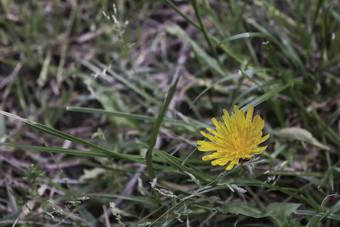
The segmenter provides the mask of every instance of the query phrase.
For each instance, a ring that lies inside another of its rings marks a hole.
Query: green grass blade
[[[1,142],[3,135],[4,137],[6,133],[5,122],[5,117],[2,115],[0,115],[0,140]]]
[[[140,120],[154,122],[156,121],[156,118],[144,115],[136,114],[132,114],[123,112],[115,111],[109,111],[101,109],[92,108],[78,107],[67,107],[66,111],[75,112],[88,113],[99,114],[108,116],[112,116],[125,118],[133,120]]]
[[[257,85],[253,85],[255,86],[250,87],[244,91],[233,100],[233,102],[232,106],[239,103],[240,101],[241,100],[247,95],[254,91],[255,91],[260,87]],[[263,88],[267,86],[272,85],[277,81],[273,79],[270,80],[268,80],[262,83],[259,83],[259,85]]]
[[[80,144],[84,145],[93,149],[97,150],[101,153],[113,158],[123,159],[139,163],[143,163],[143,161],[142,160],[133,158],[128,155],[124,154],[120,154],[109,150],[99,146],[76,137],[60,131],[36,122],[30,120],[24,119],[16,115],[12,114],[2,111],[0,111],[0,114],[2,114],[13,118],[22,122],[29,127],[48,134],[52,135],[61,139],[67,140]]]
[[[317,212],[314,210],[296,210],[294,213],[298,215],[302,215],[309,216],[319,217],[323,215],[325,213],[323,212]],[[336,214],[330,214],[325,218],[330,219],[332,219],[338,221],[340,221],[340,215]]]
[[[222,43],[215,37],[209,34],[209,38],[213,43],[214,45],[218,45],[224,52],[233,58],[238,62],[241,63],[243,62],[243,58],[237,53],[234,51],[232,47],[226,44]],[[172,8],[189,23],[191,24],[197,29],[202,32],[201,27],[194,22],[188,17],[180,11],[181,10],[168,0],[165,0],[166,3]],[[174,35],[176,35],[175,33]],[[223,76],[223,73],[222,74]]]
[[[238,73],[234,73],[236,74],[231,74],[231,75],[219,80],[215,82],[205,89],[194,99],[192,103],[195,104],[195,102],[201,98],[201,96],[202,96],[208,91],[218,84],[229,80],[235,79],[240,77],[242,76]]]
[[[91,151],[85,151],[73,149],[68,149],[51,147],[37,146],[26,145],[10,144],[4,143],[0,143],[0,146],[5,146],[19,148],[30,150],[45,151],[47,152],[60,153],[78,156],[89,157],[107,157],[105,158],[111,157],[107,155],[102,153]]]
[[[152,165],[152,151],[156,143],[156,142],[160,127],[166,112],[171,101],[175,93],[177,85],[178,82],[180,77],[178,77],[175,82],[173,86],[170,89],[164,104],[160,113],[158,117],[157,118],[155,125],[151,133],[150,139],[148,143],[148,149],[146,153],[146,159],[147,169],[149,176],[151,182],[153,180],[155,176]]]
[[[138,196],[124,195],[118,194],[100,193],[87,193],[86,196],[92,197],[109,198],[120,198],[126,200],[131,201],[145,205],[149,206],[153,206],[157,205],[148,198]]]
[[[175,157],[161,150],[154,148],[154,152],[165,160],[171,165],[175,167],[176,167],[176,169],[184,173],[188,174],[188,173],[192,175],[197,179],[201,181],[206,184],[213,179],[208,179],[200,175],[196,172],[183,165],[182,166],[182,161]]]
[[[326,218],[331,214],[333,214],[339,211],[340,209],[340,201],[337,202],[323,214],[318,218],[317,223],[321,223],[322,220]],[[338,196],[337,194],[336,196]],[[329,195],[328,197],[330,197]]]
[[[323,130],[327,130],[326,131],[328,134],[330,139],[334,142],[340,144],[340,135],[336,133],[333,129],[326,124],[322,118],[321,120],[321,118],[316,111],[313,111],[312,113],[317,122],[321,125]]]
[[[160,113],[156,120],[155,125],[151,133],[150,140],[149,138],[148,145],[148,149],[145,156],[146,160],[147,170],[150,181],[151,182],[155,179],[155,175],[152,162],[152,152],[156,142],[160,128],[162,122],[169,105],[175,93],[178,81],[179,81],[180,76],[178,76],[174,84],[170,89],[164,104]],[[153,191],[153,194],[159,205],[161,205],[161,204],[160,200],[156,191]]]
[[[219,63],[218,58],[218,56],[215,47],[214,47],[206,29],[203,23],[201,15],[198,4],[197,0],[191,0],[191,2],[193,6],[196,16],[197,19],[200,25],[201,29],[202,32],[206,40],[207,41],[210,48],[213,53],[214,56],[218,64]]]
[[[113,77],[115,78],[127,87],[142,97],[148,100],[148,101],[152,101],[153,103],[160,104],[160,102],[156,99],[146,93],[141,89],[137,87],[134,83],[124,78],[124,76],[122,76],[117,73],[103,64],[97,61],[96,63],[100,66],[99,67],[88,61],[84,60],[80,62],[85,66],[94,72],[100,74],[104,72],[102,71],[105,71]],[[84,75],[82,76],[86,76],[88,75]]]
[[[198,25],[187,16],[183,13],[182,13],[178,7],[169,0],[165,0],[165,3],[169,6],[178,14],[184,18],[186,22],[187,21],[190,24],[194,26],[195,28],[199,30],[201,29],[199,25]]]
[[[218,84],[234,79],[240,78],[242,76],[240,72],[236,73],[235,73],[221,79],[213,83],[199,94],[193,101],[193,104],[203,95],[208,91]],[[263,72],[267,70],[261,69],[253,69],[251,70],[245,70],[245,71],[241,73],[243,73],[247,75],[249,74],[253,74]]]
[[[277,53],[274,53],[273,49],[272,48],[270,43],[268,42],[264,42],[263,44],[264,48],[266,51],[268,55],[268,60],[275,69],[279,71],[282,67],[279,60],[277,56]]]
[[[247,106],[251,105],[255,107],[256,106],[266,101],[282,91],[286,89],[291,86],[291,84],[287,84],[283,86],[282,86],[267,92],[262,95],[258,97],[254,100],[250,102]]]

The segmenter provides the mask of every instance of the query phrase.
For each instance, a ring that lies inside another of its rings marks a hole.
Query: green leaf
[[[260,209],[252,207],[248,205],[241,204],[235,203],[224,203],[222,206],[217,208],[217,210],[224,214],[232,213],[233,214],[239,215],[239,214],[255,218],[259,218],[266,217]]]
[[[102,174],[106,172],[104,169],[100,168],[95,168],[88,170],[89,169],[84,169],[84,173],[79,177],[79,181],[83,181],[91,179],[96,179]]]
[[[290,214],[292,214],[297,208],[301,206],[301,204],[295,203],[274,203],[270,204],[266,207],[264,211],[261,211],[260,209],[252,207],[248,205],[241,204],[235,203],[224,203],[222,206],[217,208],[217,210],[224,214],[233,213],[231,214],[241,215],[239,214],[244,215],[249,217],[258,218],[270,217],[270,218],[274,219],[279,226],[283,226],[289,223],[290,221],[288,218]]]
[[[265,209],[265,213],[276,221],[279,225],[279,226],[283,226],[285,224],[289,223],[289,218],[288,220],[289,215],[296,211],[301,205],[302,204],[296,203],[286,203],[280,202],[282,203],[273,203],[268,205]]]
[[[289,139],[296,140],[309,143],[310,144],[319,147],[323,149],[327,150],[331,149],[327,146],[322,144],[316,139],[313,136],[310,132],[302,128],[294,127],[288,127],[290,128],[286,128],[279,130],[276,132],[274,133],[279,137],[281,137]]]

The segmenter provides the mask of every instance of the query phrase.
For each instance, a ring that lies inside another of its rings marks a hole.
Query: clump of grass
[[[7,128],[0,127],[0,175],[6,179],[0,188],[0,206],[0,223],[9,226],[20,224],[30,226],[53,224],[91,226],[97,225],[144,226],[215,226],[219,225],[334,226],[340,222],[338,192],[339,168],[337,148],[340,142],[338,125],[340,112],[337,98],[339,94],[338,63],[340,56],[338,52],[340,24],[339,5],[333,1],[271,1],[257,0],[252,2],[234,1],[196,1],[177,3],[168,0],[154,4],[148,2],[120,1],[114,7],[108,2],[49,5],[53,3],[1,3],[5,13],[0,18],[0,23],[4,25],[4,51],[6,55],[0,59],[8,77],[4,82],[0,82],[2,115],[16,121],[0,120]],[[240,164],[227,172],[223,166],[212,168],[210,164],[201,160],[203,152],[198,152],[196,141],[203,139],[199,132],[209,126],[211,118],[221,115],[223,109],[231,110],[235,104],[243,109],[252,105],[265,121],[264,134],[270,133],[267,151],[250,160],[240,160]],[[33,187],[33,195],[25,191]],[[29,166],[37,161],[35,168]]]

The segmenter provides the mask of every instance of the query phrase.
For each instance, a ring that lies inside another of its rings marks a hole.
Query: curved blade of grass
[[[6,130],[5,125],[6,125],[5,123],[5,119],[3,115],[0,115],[0,140],[1,142],[1,138],[6,134]]]
[[[83,160],[79,160],[80,164],[92,167],[99,168],[111,171],[118,172],[130,172],[134,173],[141,172],[141,171],[129,169],[129,168],[124,169],[122,168],[114,168],[114,167],[101,164],[88,161]]]
[[[216,85],[223,82],[238,78],[242,76],[239,72],[230,75],[217,81],[213,83],[199,94],[193,101],[192,103],[194,104],[199,98]],[[266,71],[262,69],[253,69],[251,70],[246,70],[242,73],[249,74],[253,74],[261,72],[262,72]]]
[[[199,189],[191,193],[189,194],[191,195],[186,196],[181,199],[183,201],[185,201],[191,198],[197,197],[201,197],[200,196],[205,194],[209,192],[215,191],[228,188],[228,186],[226,185],[220,185],[222,186],[209,187],[201,189]]]
[[[239,102],[242,98],[254,91],[258,89],[260,87],[257,85],[253,85],[255,86],[250,87],[244,91],[238,96],[233,100],[233,102],[232,106],[233,106]],[[268,80],[264,82],[259,84],[262,88],[273,84],[277,81],[275,79],[271,79],[269,80]]]
[[[63,132],[44,125],[27,119],[24,119],[16,115],[2,111],[0,111],[0,114],[13,118],[22,122],[29,127],[37,130],[54,136],[62,139],[71,141],[76,143],[81,144],[93,149],[97,150],[101,153],[113,158],[123,159],[139,163],[143,163],[144,162],[140,159],[132,158],[130,155],[122,154],[117,153],[104,148],[76,137]]]
[[[297,199],[300,200],[304,201],[313,206],[309,200],[304,196],[297,192],[296,193],[297,189],[293,188],[282,187],[265,183],[261,181],[257,180],[244,180],[240,181],[236,181],[231,183],[234,184],[238,186],[255,186],[268,188],[271,190],[275,191],[279,191]]]
[[[287,84],[283,86],[282,86],[267,92],[262,95],[258,97],[254,100],[250,102],[247,106],[251,105],[255,107],[260,104],[271,98],[280,92],[286,89],[291,86],[291,84]]]
[[[138,196],[124,195],[118,194],[100,193],[87,193],[86,196],[91,197],[96,197],[105,198],[103,197],[110,198],[120,198],[126,200],[132,201],[138,203],[139,203],[150,206],[154,206],[156,205],[153,201],[148,198]]]
[[[51,147],[39,146],[24,145],[10,144],[4,143],[0,143],[0,146],[6,146],[10,147],[21,148],[29,150],[45,151],[50,152],[56,153],[60,153],[78,156],[91,157],[111,157],[107,155],[102,153],[91,151],[85,151],[73,149],[68,149]]]
[[[183,165],[182,166],[182,161],[175,157],[161,150],[154,148],[154,152],[165,160],[170,164],[175,167],[180,171],[184,173],[193,175],[195,178],[206,184],[210,181],[214,179],[208,179],[198,174],[187,167]]]
[[[221,44],[236,40],[241,39],[256,37],[257,38],[265,38],[271,41],[275,42],[275,44],[280,45],[280,44],[274,37],[269,34],[267,34],[260,32],[245,32],[247,33],[243,33],[236,35],[235,35],[223,40],[219,43],[216,45],[219,46]]]
[[[238,62],[241,63],[243,62],[243,58],[237,53],[228,45],[224,44],[221,44],[220,43],[220,41],[215,37],[210,34],[208,34],[209,38],[214,44],[215,45],[219,44],[219,47],[226,53],[233,58]],[[188,23],[192,24],[195,28],[201,32],[204,32],[200,29],[202,28],[194,22],[188,17],[180,11],[177,6],[174,5],[171,1],[167,0],[165,0],[166,4],[167,4],[175,11],[187,21]],[[175,33],[174,35],[176,35]]]
[[[213,83],[208,87],[201,92],[193,101],[192,103],[195,104],[196,101],[201,98],[201,96],[205,94],[205,93],[211,89],[216,85],[223,82],[234,79],[241,77],[240,73],[234,73],[236,74],[231,74],[230,76],[223,78],[222,79],[217,81]]]
[[[206,40],[207,41],[210,48],[213,53],[214,56],[218,64],[220,64],[219,62],[217,53],[215,47],[214,47],[206,29],[203,23],[201,15],[198,4],[197,0],[191,0],[191,2],[193,6],[194,11],[196,15],[196,17],[200,25],[201,29],[201,30]]]
[[[173,86],[170,89],[164,104],[160,113],[156,120],[155,126],[152,131],[151,134],[150,139],[148,142],[148,149],[146,153],[146,161],[147,169],[150,181],[154,181],[153,180],[155,176],[152,165],[152,152],[156,142],[160,127],[168,107],[175,93],[177,85],[178,82],[180,77],[178,77],[175,82]]]
[[[160,102],[156,99],[139,88],[133,83],[122,76],[115,72],[111,69],[107,67],[108,66],[98,61],[96,61],[97,66],[88,61],[84,60],[82,60],[81,63],[83,65],[92,71],[99,74],[104,72],[105,71],[113,77],[115,78],[127,87],[147,100],[152,102],[156,104],[160,104]],[[81,76],[85,76],[88,77],[85,74]]]
[[[277,39],[270,35],[270,32],[265,28],[267,27],[262,26],[255,21],[250,19],[246,20],[246,21],[254,26],[266,36],[265,38],[267,38],[274,43],[275,43],[275,45],[279,47],[279,48],[289,61],[289,63],[293,63],[293,65],[297,66],[304,74],[305,72],[305,71],[301,60],[294,49],[291,46],[286,40],[288,39],[280,34],[280,41],[277,40]]]
[[[187,21],[190,24],[194,26],[195,28],[199,30],[201,29],[199,25],[198,25],[188,17],[180,11],[180,9],[174,4],[169,0],[164,0],[167,5],[171,7],[174,11],[184,18],[186,22]]]
[[[136,114],[132,114],[123,112],[115,111],[109,111],[101,109],[94,108],[78,107],[67,107],[66,110],[72,112],[91,113],[96,114],[100,114],[110,116],[120,117],[135,120],[143,120],[153,122],[157,120],[153,117],[148,116],[144,115]]]
[[[327,211],[318,218],[316,223],[320,223],[323,219],[327,218],[330,214],[333,214],[340,210],[340,201],[338,201],[338,202],[334,204],[331,208],[327,209]]]
[[[85,150],[68,149],[51,147],[41,146],[24,145],[12,144],[4,143],[0,143],[0,146],[5,146],[19,148],[30,150],[41,151],[51,152],[56,153],[60,153],[77,156],[82,157],[95,157],[112,158],[112,156],[105,154],[93,151],[87,150],[83,151]],[[179,173],[178,172],[172,168],[154,163],[153,166],[157,169],[175,173]],[[145,161],[144,161],[142,156],[138,155],[124,154],[131,159],[133,159],[137,162],[141,164],[145,164]],[[154,157],[154,161],[159,162],[163,161],[164,160],[158,157]],[[106,169],[107,169],[105,166],[97,164],[99,165],[95,167],[98,167]],[[87,162],[82,160],[79,162],[83,162],[85,163]],[[131,170],[131,172],[135,172],[137,171]]]
[[[173,86],[171,87],[167,96],[164,104],[158,117],[157,118],[155,125],[151,133],[150,139],[148,142],[148,149],[145,156],[146,160],[147,170],[150,181],[151,182],[155,179],[155,175],[152,162],[152,152],[155,145],[159,133],[160,127],[166,112],[171,101],[175,93],[178,81],[179,81],[180,76],[178,76]],[[153,192],[154,197],[159,205],[161,205],[161,202],[157,193],[154,189]]]
[[[67,107],[67,111],[74,112],[92,113],[96,114],[100,114],[109,116],[122,117],[129,119],[138,120],[142,120],[151,122],[155,122],[156,118],[149,116],[137,114],[132,114],[123,112],[113,111],[108,111],[100,109],[93,108],[75,107]],[[163,122],[165,123],[169,123],[173,125],[187,127],[188,125],[189,124],[178,120],[174,120],[164,117]],[[205,128],[210,126],[206,124],[191,118],[187,115],[186,118],[190,123],[190,125],[194,125],[200,128]],[[176,114],[180,113],[179,112],[175,110],[170,110]]]
[[[277,53],[274,52],[270,44],[270,42],[266,41],[268,42],[263,42],[262,44],[268,55],[268,60],[272,65],[276,69],[280,71],[280,70],[282,67],[279,60],[277,56]]]
[[[340,135],[330,127],[324,121],[318,114],[315,110],[311,112],[313,113],[312,114],[316,120],[322,127],[322,129],[326,131],[329,138],[334,142],[340,144]]]
[[[241,75],[254,83],[264,92],[264,90],[262,86],[254,79],[252,78],[247,74],[241,70],[238,71],[242,74]]]
[[[166,215],[174,209],[179,206],[183,204],[185,202],[183,201],[180,202],[174,205],[165,212],[152,222],[149,226],[152,227],[150,226],[155,226],[156,223],[160,220]]]
[[[298,210],[294,212],[295,214],[300,215],[312,216],[319,217],[325,214],[323,213],[325,212],[319,212],[319,213],[314,210]],[[340,215],[336,214],[330,214],[325,217],[328,219],[333,219],[339,221],[340,221]]]
[[[140,218],[137,222],[134,223],[133,227],[136,226],[145,226],[145,224],[149,218],[154,216],[158,216],[159,211],[160,212],[164,209],[165,205],[158,207],[156,209],[156,207],[150,212],[144,216]],[[148,225],[151,226],[152,226],[152,224]],[[155,215],[156,213],[157,215]]]

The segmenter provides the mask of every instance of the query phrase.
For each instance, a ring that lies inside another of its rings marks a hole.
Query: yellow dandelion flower
[[[212,134],[201,131],[201,134],[211,141],[197,141],[198,146],[199,144],[198,150],[206,152],[207,151],[217,151],[213,153],[202,157],[203,161],[214,160],[210,163],[214,166],[216,165],[223,166],[230,162],[226,169],[227,170],[231,170],[234,166],[238,164],[240,159],[249,159],[263,151],[266,150],[267,146],[261,147],[256,147],[260,144],[268,139],[270,135],[262,136],[262,130],[264,126],[264,121],[258,114],[252,119],[254,108],[253,106],[249,106],[246,117],[243,110],[239,111],[238,107],[234,105],[234,112],[230,117],[228,113],[225,109],[223,110],[224,114],[222,117],[223,121],[217,121],[214,117],[212,120],[216,128],[216,131],[209,128],[206,130]]]

